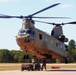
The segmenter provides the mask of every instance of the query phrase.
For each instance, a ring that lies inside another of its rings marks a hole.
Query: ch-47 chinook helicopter
[[[22,27],[18,33],[18,35],[16,37],[16,41],[19,46],[21,50],[28,52],[36,56],[37,57],[42,59],[43,58],[52,59],[50,58],[54,59],[58,58],[62,58],[66,59],[68,55],[68,53],[67,49],[68,49],[64,42],[67,42],[68,40],[63,34],[62,25],[69,24],[76,24],[76,22],[72,22],[64,23],[59,24],[46,22],[34,20],[31,19],[34,18],[41,18],[45,19],[50,18],[48,19],[53,18],[58,18],[62,19],[65,18],[69,18],[67,17],[36,17],[35,15],[44,11],[55,6],[59,5],[61,3],[58,3],[54,4],[39,11],[30,15],[26,16],[12,16],[1,14],[0,13],[0,18],[7,18],[5,19],[12,18],[18,18],[23,19],[22,26]],[[34,24],[35,26],[35,22],[39,22],[49,24],[54,25],[54,27],[50,35],[36,28],[35,28]]]

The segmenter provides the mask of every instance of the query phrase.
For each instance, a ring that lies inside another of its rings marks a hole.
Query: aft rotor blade
[[[31,17],[37,14],[46,10],[55,6],[59,5],[61,3],[57,3],[55,4],[54,4],[41,10],[37,12],[30,15]]]
[[[74,22],[63,23],[66,24],[76,24],[76,21],[72,21]]]
[[[50,24],[54,25],[54,23],[45,22],[36,20],[33,21],[43,23]]]
[[[56,19],[70,19],[70,17],[38,17],[34,16],[31,18],[36,18],[47,19],[51,19],[49,18]]]
[[[72,22],[64,23],[54,23],[46,22],[35,20],[33,21],[43,23],[54,25],[57,26],[69,24],[76,24],[76,21]]]

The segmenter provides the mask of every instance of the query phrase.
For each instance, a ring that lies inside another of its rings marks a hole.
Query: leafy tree
[[[0,49],[0,62],[10,62],[11,57],[10,52],[10,51],[6,49],[2,49],[1,51]]]
[[[3,63],[8,62],[6,63],[11,62],[13,63],[14,61],[15,63],[22,62],[31,62],[32,55],[28,53],[29,57],[27,60],[23,58],[26,53],[26,52],[18,50],[10,50],[4,49],[0,49],[0,62]]]
[[[23,56],[25,53],[25,52],[18,50],[13,50],[9,53],[11,53],[11,56],[13,56],[13,62],[23,62],[24,60],[23,61]]]
[[[75,41],[74,40],[70,40],[69,44],[68,45],[68,58],[69,62],[75,62],[76,58],[75,60],[76,54],[75,45]]]
[[[68,45],[68,49],[71,50],[75,49],[75,41],[74,40],[70,40],[69,44]]]

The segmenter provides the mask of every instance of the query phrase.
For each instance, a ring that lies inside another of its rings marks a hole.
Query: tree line
[[[68,58],[67,56],[68,63],[76,63],[76,43],[73,39],[69,41],[68,46]],[[64,59],[57,59],[57,61],[58,63],[63,62],[64,62]]]
[[[76,62],[76,42],[74,40],[70,40],[68,46],[68,61],[72,63]]]
[[[34,57],[30,54],[27,55],[29,55],[29,59],[27,60],[24,59],[24,55],[26,55],[26,52],[25,52],[21,50],[12,50],[4,49],[0,49],[0,63],[18,63],[27,62],[31,62],[31,58]],[[76,62],[76,45],[74,40],[70,40],[68,44],[68,59],[67,57],[68,61],[68,62],[72,63]],[[63,59],[57,59],[59,60],[55,60],[58,62],[63,62]]]
[[[32,55],[30,53],[29,55],[29,59],[27,60],[24,59],[24,55],[27,54],[23,51],[19,50],[12,50],[4,49],[0,49],[0,63],[14,63],[27,62],[31,62]]]

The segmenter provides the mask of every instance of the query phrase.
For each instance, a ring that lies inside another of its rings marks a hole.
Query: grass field
[[[21,64],[19,63],[0,63],[0,71],[11,70],[20,70],[21,68]]]
[[[23,63],[0,63],[0,71],[11,70],[21,70],[21,64]],[[76,64],[74,63],[70,63],[72,64],[47,64],[47,69],[52,69],[52,67],[57,66],[58,66],[62,69],[70,68],[73,69],[71,68],[76,69]]]

